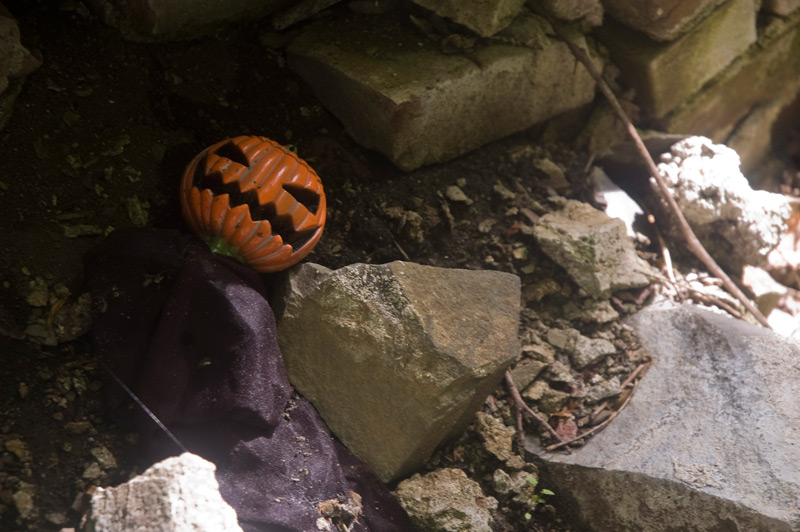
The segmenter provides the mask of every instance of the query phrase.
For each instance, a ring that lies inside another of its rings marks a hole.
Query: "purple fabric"
[[[92,334],[97,353],[189,450],[215,463],[221,494],[235,508],[244,531],[282,531],[303,532],[316,530],[318,503],[346,495],[351,489],[362,497],[363,513],[351,530],[361,532],[403,532],[412,530],[408,517],[372,471],[332,438],[313,406],[293,391],[289,384],[277,342],[274,316],[265,298],[265,290],[259,274],[225,257],[214,256],[200,240],[172,231],[149,229],[118,230],[85,256],[84,264],[94,303]],[[153,461],[181,453],[174,443],[158,428],[115,382],[109,382],[108,393],[113,415],[123,424],[138,431],[145,451]]]

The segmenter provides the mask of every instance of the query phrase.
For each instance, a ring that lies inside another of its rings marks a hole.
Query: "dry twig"
[[[689,225],[675,200],[670,193],[665,181],[639,135],[636,129],[611,90],[585,52],[571,41],[549,15],[543,11],[533,2],[529,2],[530,7],[548,21],[554,29],[555,33],[569,48],[576,59],[583,64],[595,81],[617,115],[624,124],[636,147],[651,174],[655,179],[662,196],[677,221],[688,248],[708,269],[712,275],[722,280],[727,290],[736,297],[755,318],[766,328],[771,328],[763,315],[758,309],[721,268],[705,249]]]
[[[522,426],[522,416],[523,412],[536,421],[539,426],[547,430],[551,436],[561,443],[563,440],[555,430],[545,419],[540,416],[527,405],[522,398],[517,388],[509,371],[506,371],[504,377],[506,386],[512,399],[514,405],[517,423],[517,435],[520,451],[523,447],[524,443],[522,439],[522,434],[524,434],[524,430]]]
[[[631,391],[625,399],[621,406],[616,410],[606,419],[601,423],[593,427],[589,430],[571,439],[546,447],[546,451],[553,451],[569,444],[587,437],[596,432],[607,425],[627,406],[634,394],[640,380],[633,382]],[[645,362],[636,368],[626,381],[619,389],[624,390],[636,376],[649,366],[651,362]]]

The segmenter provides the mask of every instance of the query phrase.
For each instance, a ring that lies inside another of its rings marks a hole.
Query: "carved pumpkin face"
[[[183,216],[190,228],[207,241],[213,250],[231,255],[260,272],[275,272],[294,265],[310,253],[321,237],[326,217],[326,200],[320,179],[311,167],[294,153],[273,141],[261,136],[240,136],[216,143],[199,154],[186,169],[182,178],[180,198]]]

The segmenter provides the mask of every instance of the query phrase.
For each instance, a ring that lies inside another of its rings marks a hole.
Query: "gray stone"
[[[382,153],[404,170],[412,170],[423,165],[449,160],[497,139],[522,130],[556,115],[591,102],[594,97],[594,83],[587,71],[578,64],[565,45],[542,32],[543,41],[539,49],[500,43],[483,44],[463,53],[444,54],[440,45],[396,24],[357,18],[325,21],[310,25],[288,48],[289,63],[314,89],[321,102],[341,120],[349,134],[361,145]],[[584,36],[573,32],[570,37],[582,48],[587,48]]]
[[[598,298],[605,298],[616,291],[647,286],[650,282],[648,266],[638,258],[633,244],[627,235],[625,224],[620,219],[612,218],[587,204],[574,200],[568,200],[563,210],[547,214],[541,218],[534,228],[534,235],[543,251],[553,260],[564,268],[577,285],[589,295]]]
[[[634,29],[644,33],[656,41],[669,41],[675,39],[692,28],[718,6],[728,0],[651,0],[631,2],[630,0],[602,0],[607,14]]]
[[[581,306],[569,303],[564,307],[564,318],[571,320],[576,320],[589,323],[607,323],[616,320],[620,314],[616,311],[608,300],[590,300],[581,303]]]
[[[155,464],[138,476],[119,486],[111,488],[98,488],[92,495],[90,509],[82,522],[83,532],[197,532],[205,531],[212,532],[241,532],[235,511],[221,497],[215,475],[216,466],[193,454],[185,453]]]
[[[745,117],[740,120],[725,142],[727,146],[736,151],[740,158],[742,172],[746,173],[753,168],[767,155],[771,152],[773,145],[773,134],[775,126],[781,115],[788,111],[800,95],[791,91],[776,96],[763,103],[752,108]],[[800,84],[797,89],[800,91]]]
[[[610,341],[603,339],[596,339],[590,338],[580,335],[577,339],[572,349],[568,351],[572,365],[577,369],[582,369],[588,365],[599,360],[608,355],[616,353],[616,348]]]
[[[91,0],[87,2],[104,22],[119,29],[126,38],[139,41],[146,40],[187,39],[217,30],[226,23],[246,19],[255,19],[274,12],[292,3],[288,0]]]
[[[497,507],[497,501],[492,497],[486,497],[482,491],[479,484],[469,479],[461,469],[440,469],[422,476],[418,474],[400,483],[394,494],[406,511],[419,532],[492,532],[492,519],[490,511]]]
[[[604,399],[618,395],[620,392],[620,382],[618,377],[614,376],[609,380],[602,379],[602,376],[597,382],[592,382],[585,395],[585,401],[589,404],[600,402]]]
[[[548,364],[548,363],[535,360],[527,360],[517,365],[511,372],[511,376],[518,389],[523,389],[529,385],[541,372]]]
[[[538,409],[545,414],[553,414],[562,410],[570,396],[569,393],[551,388],[545,381],[536,381],[521,395],[525,398],[535,402]]]
[[[461,188],[455,185],[452,185],[447,187],[445,194],[449,200],[459,203],[464,203],[468,205],[472,204],[473,200],[468,197]]]
[[[513,447],[513,440],[516,433],[515,429],[507,426],[498,418],[483,412],[477,412],[475,426],[477,432],[483,440],[485,449],[501,461],[506,461],[510,459],[514,456]]]
[[[743,269],[742,284],[750,290],[754,296],[754,301],[763,315],[769,317],[771,312],[776,308],[779,303],[780,299],[789,293],[790,289],[774,280],[768,272],[760,268],[747,266]],[[775,331],[777,329],[770,324]]]
[[[47,283],[42,277],[37,277],[34,279],[29,281],[29,291],[26,300],[28,304],[34,307],[43,307],[48,305],[49,299],[49,291]]]
[[[756,326],[689,305],[651,307],[635,315],[631,322],[643,346],[653,356],[653,363],[627,408],[588,444],[570,455],[541,453],[531,441],[528,447],[542,455],[548,484],[559,486],[559,498],[569,502],[582,531],[661,532],[680,530],[703,532],[727,530],[787,532],[800,528],[800,411],[795,407],[800,393],[800,345]]]
[[[491,36],[508,26],[521,10],[526,0],[412,0],[417,4],[433,11],[440,16],[445,17],[465,26],[484,37]]]
[[[22,519],[30,519],[37,514],[37,509],[34,502],[36,497],[34,485],[28,483],[20,480],[18,487],[11,496],[11,498],[17,511]]]
[[[752,0],[732,0],[718,8],[694,30],[675,41],[667,43],[656,43],[645,36],[609,21],[598,32],[598,38],[608,47],[614,62],[620,68],[623,82],[636,90],[637,100],[650,115],[661,117],[681,104],[746,50],[756,39],[755,13]],[[629,2],[630,5],[640,5],[646,2]]]
[[[720,265],[732,272],[740,272],[744,265],[760,266],[765,264],[767,255],[779,242],[791,212],[790,202],[783,195],[753,190],[739,170],[739,158],[736,152],[722,145],[715,145],[705,137],[691,137],[673,145],[668,153],[662,154],[659,168],[672,194],[692,228],[708,251]],[[674,242],[681,242],[677,228],[661,227]]]
[[[561,350],[571,349],[577,339],[580,335],[580,333],[577,329],[571,328],[560,329],[558,328],[551,328],[547,330],[546,338],[548,343]]]
[[[410,473],[420,466],[440,443],[463,432],[489,393],[498,385],[504,372],[519,353],[518,336],[520,279],[508,273],[435,268],[402,261],[381,265],[354,264],[329,273],[307,263],[291,271],[278,316],[278,338],[291,383],[316,406],[332,431],[385,481]]]

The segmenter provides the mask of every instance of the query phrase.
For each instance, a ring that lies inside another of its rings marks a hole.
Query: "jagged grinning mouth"
[[[208,189],[216,196],[228,194],[231,208],[240,205],[247,205],[253,220],[265,220],[270,223],[272,234],[280,236],[284,243],[291,245],[295,249],[300,248],[312,238],[320,230],[316,228],[300,231],[296,230],[292,221],[291,212],[279,214],[276,207],[273,203],[262,205],[259,200],[256,188],[242,192],[238,182],[223,183],[222,170],[206,174],[209,154],[207,152],[197,164],[192,184],[199,189]],[[321,202],[320,196],[312,190],[291,184],[281,184],[282,189],[308,210],[312,215],[316,216]],[[216,150],[216,155],[248,169],[254,166],[257,161],[251,163],[244,152],[234,142],[229,142]]]

